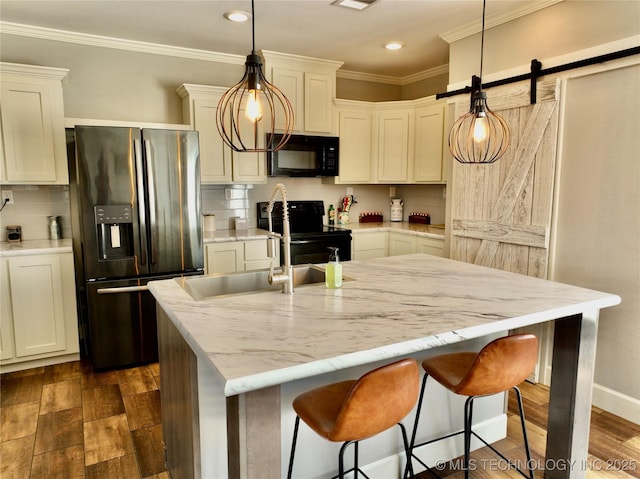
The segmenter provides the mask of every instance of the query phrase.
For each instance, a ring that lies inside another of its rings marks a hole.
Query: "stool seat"
[[[402,431],[405,452],[409,455],[409,447],[404,427],[400,422],[413,408],[417,401],[419,389],[419,364],[413,359],[404,359],[373,370],[356,380],[348,380],[327,385],[302,393],[293,400],[293,408],[297,414],[294,430],[288,477],[291,478],[299,420],[303,421],[320,436],[332,442],[343,442],[339,457],[339,477],[344,477],[343,456],[344,449],[351,443],[355,443],[355,469],[357,477],[357,442],[378,434],[398,424]]]
[[[426,373],[448,389],[457,394],[468,396],[479,396],[495,394],[506,391],[518,385],[528,377],[536,364],[538,352],[538,342],[536,336],[529,334],[518,334],[497,339],[485,346],[479,353],[469,352],[454,353],[441,355],[426,359],[422,362],[422,366]]]
[[[511,465],[512,463],[503,455],[472,430],[472,422],[473,402],[476,397],[497,394],[513,389],[517,396],[526,454],[528,474],[513,466],[517,471],[528,479],[534,479],[520,390],[516,387],[530,375],[537,361],[538,349],[538,341],[536,336],[531,334],[516,334],[496,339],[488,344],[479,352],[462,352],[445,354],[425,359],[422,363],[425,374],[423,378],[415,421],[410,444],[411,456],[420,462],[434,477],[439,477],[434,471],[426,466],[412,451],[416,448],[451,436],[452,434],[416,445],[416,438],[422,402],[428,377],[432,377],[445,388],[456,394],[467,396],[464,413],[464,453],[464,478],[469,478],[469,460],[471,436],[475,436]],[[411,472],[409,466],[405,472]]]

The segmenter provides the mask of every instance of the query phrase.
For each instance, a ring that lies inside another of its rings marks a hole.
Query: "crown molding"
[[[485,19],[485,30],[492,28],[530,14],[561,2],[565,0],[543,0],[545,1],[531,2],[531,4],[521,6],[500,14],[492,15],[487,15]],[[482,19],[472,22],[450,31],[439,35],[444,41],[450,44],[454,42],[478,33],[482,32]]]
[[[237,55],[144,42],[87,34],[0,21],[0,33],[5,34],[77,44],[176,57],[197,60],[240,65],[245,64],[246,56]],[[448,64],[437,67],[403,77],[380,75],[337,69],[337,78],[340,78],[396,85],[405,85],[444,74],[448,73]],[[330,66],[338,69],[344,63],[334,61],[305,57],[294,56],[282,53],[267,51],[261,51],[265,56],[275,59],[285,59],[290,60],[294,58],[315,62],[323,66]]]
[[[19,64],[4,62],[0,62],[0,73],[5,74],[10,74],[19,76],[36,77],[47,79],[61,80],[65,78],[70,69],[62,68],[45,67],[41,66]]]
[[[152,43],[121,39],[110,37],[73,32],[0,21],[0,33],[35,38],[78,44],[145,53],[171,56],[190,59],[233,64],[244,64],[246,56],[236,55]]]
[[[448,73],[450,65],[446,64],[434,68],[402,77],[398,77],[365,73],[346,70],[337,70],[337,76],[338,78],[371,82],[403,86],[408,84],[442,75]]]

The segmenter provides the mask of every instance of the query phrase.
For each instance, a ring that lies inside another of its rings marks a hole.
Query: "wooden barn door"
[[[501,115],[509,125],[511,136],[510,146],[502,158],[490,165],[467,165],[454,161],[450,193],[452,198],[450,258],[457,260],[546,279],[548,269],[549,243],[555,170],[558,121],[558,101],[559,81],[547,81],[538,83],[537,104],[530,105],[528,83],[487,91],[489,107]],[[456,119],[468,109],[469,98],[465,96],[456,101]],[[532,379],[537,380],[538,370]],[[545,336],[540,329],[539,336]]]

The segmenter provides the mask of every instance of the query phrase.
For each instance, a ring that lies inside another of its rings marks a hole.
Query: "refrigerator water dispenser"
[[[133,230],[133,223],[131,209],[131,205],[99,205],[95,206],[95,220],[97,232],[99,255],[99,260],[107,260],[129,258],[134,256]]]

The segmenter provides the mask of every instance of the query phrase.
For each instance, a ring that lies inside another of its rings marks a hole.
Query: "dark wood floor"
[[[171,479],[165,469],[160,419],[159,376],[158,364],[95,374],[87,363],[79,361],[0,375],[0,478],[5,479],[108,479]],[[590,458],[585,478],[640,478],[640,427],[593,407],[590,443]],[[545,387],[526,383],[521,386],[528,423],[529,437],[534,458],[544,464],[545,432],[548,391]],[[472,454],[477,464],[494,465],[495,469],[487,468],[474,471],[472,478],[521,478],[514,470],[507,470],[486,447]],[[497,448],[524,461],[518,418],[510,411],[507,438],[497,444]],[[464,473],[454,468],[440,471],[440,475],[449,479],[461,479]],[[419,479],[427,479],[432,476],[422,473]],[[535,478],[542,477],[542,470],[537,470]]]

